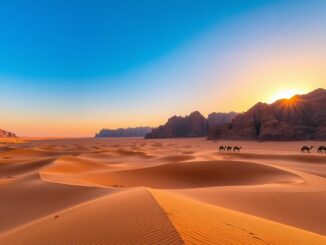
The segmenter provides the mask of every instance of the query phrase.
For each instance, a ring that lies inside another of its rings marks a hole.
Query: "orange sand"
[[[302,144],[317,146],[323,142],[272,142],[260,143],[251,141],[232,141],[214,142],[203,139],[180,139],[150,140],[126,138],[122,139],[43,139],[18,142],[9,141],[0,143],[0,244],[193,244],[326,244],[326,155],[310,154],[302,154],[299,150]],[[220,145],[242,145],[242,153],[219,153],[216,148]]]

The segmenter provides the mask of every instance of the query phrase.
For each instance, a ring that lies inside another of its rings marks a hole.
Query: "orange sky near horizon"
[[[245,69],[225,75],[226,81],[231,81],[221,87],[219,76],[214,71],[204,74],[205,83],[199,82],[198,76],[193,79],[192,88],[197,93],[188,93],[186,88],[180,91],[183,95],[182,99],[178,98],[178,93],[168,98],[160,97],[159,93],[151,99],[151,103],[148,107],[146,98],[140,98],[131,103],[122,106],[118,105],[109,107],[99,99],[98,103],[87,107],[82,106],[76,111],[72,111],[63,107],[60,111],[47,110],[37,111],[30,110],[18,111],[9,107],[4,107],[0,109],[2,117],[0,128],[14,132],[19,136],[54,137],[91,137],[102,128],[109,128],[113,129],[122,127],[150,126],[155,127],[165,123],[170,116],[177,115],[185,116],[198,109],[205,116],[212,112],[227,112],[231,111],[242,112],[247,110],[258,102],[270,103],[288,90],[292,93],[304,94],[318,88],[326,88],[326,62],[320,59],[306,55],[300,59],[296,57],[286,60],[281,57],[273,57],[264,62],[260,61],[259,57],[255,60],[251,58],[251,63],[246,65]],[[46,110],[49,105],[45,105]]]
[[[140,100],[117,109],[109,109],[105,107],[97,107],[81,108],[73,113],[69,110],[53,111],[49,110],[42,113],[30,110],[19,113],[9,108],[1,108],[2,118],[1,125],[2,129],[15,132],[19,136],[52,137],[93,137],[101,128],[109,128],[113,129],[122,127],[150,126],[155,127],[165,123],[170,116],[177,115],[185,116],[198,109],[205,116],[212,112],[227,112],[231,111],[242,112],[247,110],[258,102],[270,103],[288,90],[293,93],[304,94],[318,88],[326,88],[326,71],[320,59],[309,60],[306,56],[303,62],[282,61],[276,60],[264,64],[258,60],[253,64],[248,65],[244,71],[240,71],[236,74],[232,74],[227,78],[232,81],[221,88],[218,77],[214,72],[204,77],[207,88],[203,88],[200,83],[193,83],[197,92],[196,94],[190,93],[182,100],[178,100],[177,96],[169,100],[163,100],[159,97],[149,106],[142,104]]]
[[[165,123],[169,117],[173,116],[174,114],[183,116],[188,115],[194,110],[198,110],[205,116],[212,112],[227,112],[231,111],[242,112],[247,110],[257,102],[262,101],[268,103],[279,94],[284,94],[283,91],[290,91],[290,93],[297,91],[300,95],[314,90],[308,84],[305,88],[305,86],[293,88],[294,87],[285,86],[279,89],[270,89],[270,92],[263,96],[259,93],[254,97],[252,92],[248,93],[248,97],[244,96],[239,90],[239,94],[234,93],[233,96],[224,95],[221,100],[216,103],[216,107],[210,105],[209,107],[205,108],[199,106],[196,108],[187,108],[185,112],[180,108],[174,113],[165,112],[164,114],[156,113],[140,114],[136,112],[132,114],[128,112],[125,114],[117,112],[104,115],[76,116],[72,117],[42,118],[25,117],[18,115],[9,118],[8,126],[3,129],[12,131],[22,137],[93,137],[101,128],[109,128],[114,129],[122,127],[126,127],[149,126],[156,127]],[[213,109],[216,108],[222,108],[221,103],[229,103],[238,104],[238,106],[232,108],[228,106],[229,109]],[[264,98],[259,101],[258,98]]]

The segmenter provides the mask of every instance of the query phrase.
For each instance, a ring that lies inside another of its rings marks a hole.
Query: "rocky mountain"
[[[252,108],[236,117],[232,122],[222,126],[216,126],[210,129],[208,133],[208,139],[216,139],[220,138],[227,139],[246,139],[269,140],[307,140],[309,139],[326,140],[326,89],[318,89],[304,95],[297,95],[289,99],[285,99],[279,100],[271,104],[261,103],[256,104]]]
[[[0,131],[0,138],[17,138],[17,137],[14,133],[2,130],[1,128]]]
[[[232,122],[232,120],[240,113],[237,113],[232,111],[228,113],[214,112],[208,115],[208,119],[207,117],[208,122],[208,126],[209,128],[213,128],[217,126],[223,126],[228,123]]]
[[[134,128],[128,128],[110,129],[105,129],[99,130],[101,131],[94,136],[96,137],[143,137],[148,133],[152,131],[152,128],[150,127],[136,127]]]
[[[149,139],[150,138],[167,138],[190,137],[202,137],[207,135],[208,126],[208,122],[206,118],[201,114],[197,111],[196,111],[185,117],[178,116],[174,116],[168,119],[167,123],[158,127],[153,129],[150,133],[146,134],[145,138]]]

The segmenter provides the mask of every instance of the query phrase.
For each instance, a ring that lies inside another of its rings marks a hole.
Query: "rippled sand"
[[[48,139],[9,141],[0,141],[0,244],[200,244],[326,244],[326,155],[310,154],[302,154],[299,150],[302,144],[317,146],[323,142],[271,142],[261,143],[249,141],[207,141],[203,139],[180,139],[150,140],[126,138],[115,139]],[[241,153],[218,152],[218,145],[242,146]]]

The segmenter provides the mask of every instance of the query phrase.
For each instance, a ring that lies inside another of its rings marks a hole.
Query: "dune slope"
[[[186,244],[252,244],[279,244],[296,245],[300,244],[319,245],[326,244],[326,237],[278,223],[252,216],[247,215],[196,201],[170,193],[152,189],[151,192],[155,198],[165,211]]]
[[[0,191],[1,200],[0,205],[1,214],[0,223],[0,232],[26,223],[49,214],[72,206],[111,192],[113,191],[109,190],[88,187],[70,186],[52,183],[48,183],[41,180],[38,175],[35,174],[27,176],[17,181],[12,181],[1,186]]]
[[[127,187],[138,186],[142,186],[154,188],[172,188],[176,189],[185,188],[194,188],[211,186],[244,185],[251,185],[273,183],[294,183],[302,181],[299,177],[294,174],[272,167],[248,162],[226,161],[205,161],[203,162],[196,162],[174,163],[144,168],[110,172],[95,172],[86,174],[78,177],[86,180],[90,183],[106,186],[122,186]],[[56,181],[61,182],[58,171],[51,179],[51,174],[56,166],[54,165],[42,171],[42,177],[49,181]],[[62,183],[65,181],[65,173],[61,172]],[[75,182],[68,176],[73,183]]]
[[[144,188],[136,188],[131,190],[127,190],[119,193],[99,198],[52,215],[5,233],[0,238],[0,244],[9,244],[13,245],[20,244],[26,245],[45,244],[132,244],[184,244],[179,235],[166,215],[149,192]]]

